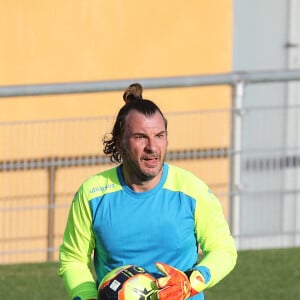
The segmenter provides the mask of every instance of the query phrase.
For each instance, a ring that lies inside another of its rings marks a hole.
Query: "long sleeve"
[[[211,274],[211,278],[207,287],[211,287],[217,283],[227,275],[235,266],[237,258],[237,252],[235,242],[230,232],[228,224],[224,216],[223,210],[220,202],[213,194],[205,184],[203,184],[203,190],[200,199],[197,201],[195,215],[196,224],[195,225],[197,238],[203,254],[198,266],[203,266],[208,268]]]
[[[91,255],[95,245],[95,241],[92,228],[92,219],[88,203],[85,199],[83,188],[81,187],[74,197],[69,213],[62,244],[60,247],[60,263],[59,274],[62,278],[67,291],[72,299],[78,297],[83,300],[86,299],[97,299],[97,291],[95,281],[89,267],[91,262]]]

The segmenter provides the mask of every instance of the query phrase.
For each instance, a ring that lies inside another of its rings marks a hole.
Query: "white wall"
[[[299,167],[286,166],[286,157],[299,155],[300,123],[299,119],[300,109],[295,109],[289,106],[295,103],[299,104],[299,84],[273,83],[271,84],[258,84],[247,86],[246,93],[243,102],[243,106],[242,149],[240,211],[239,225],[241,234],[246,236],[238,241],[239,248],[264,248],[284,246],[292,246],[299,242],[293,232],[300,229],[296,216],[300,214],[299,194],[300,182],[300,176]],[[233,71],[283,70],[289,68],[300,67],[299,47],[294,45],[300,43],[300,2],[296,0],[287,1],[279,0],[235,0],[234,5],[234,16],[233,25],[234,29],[233,46]],[[261,168],[248,169],[243,166],[248,161],[259,163],[274,162],[274,165],[265,165]],[[293,47],[287,46],[290,41]],[[282,159],[283,165],[278,165]]]

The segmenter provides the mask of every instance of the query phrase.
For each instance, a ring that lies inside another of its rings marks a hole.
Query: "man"
[[[62,244],[60,248],[60,274],[72,299],[97,299],[97,285],[108,272],[117,267],[132,264],[143,267],[157,279],[158,299],[165,300],[204,299],[203,291],[219,282],[223,278],[234,268],[237,257],[236,247],[223,213],[220,203],[210,190],[206,184],[189,172],[165,163],[168,142],[167,133],[167,121],[158,106],[151,101],[142,99],[142,86],[134,83],[125,92],[123,96],[126,104],[119,110],[111,135],[104,138],[104,153],[110,155],[111,161],[121,163],[115,167],[91,177],[82,184],[75,196],[71,206]],[[95,283],[89,268],[92,252],[94,256],[94,264],[98,282]],[[198,255],[200,247],[202,254],[200,261]]]

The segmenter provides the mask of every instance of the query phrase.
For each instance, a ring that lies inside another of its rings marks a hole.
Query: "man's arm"
[[[95,242],[92,227],[92,219],[87,200],[86,202],[82,186],[74,197],[69,213],[62,244],[60,247],[60,263],[59,274],[62,278],[67,291],[71,298],[77,300],[97,299],[97,290],[94,278],[89,267],[91,262],[91,255],[95,245]]]
[[[237,252],[235,242],[232,236],[227,222],[224,215],[220,201],[215,197],[208,187],[204,183],[202,195],[198,202],[197,202],[195,215],[196,221],[195,225],[197,238],[203,254],[201,259],[196,268],[206,267],[210,272],[211,277],[207,287],[210,287],[216,284],[228,274],[229,274],[236,264],[237,256]]]

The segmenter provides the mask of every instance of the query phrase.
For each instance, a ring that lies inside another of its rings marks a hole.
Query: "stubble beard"
[[[142,163],[132,159],[128,151],[125,151],[124,155],[123,156],[123,165],[130,174],[131,176],[134,175],[138,180],[142,182],[149,181],[155,178],[155,177],[161,173],[165,159],[165,155],[162,157],[158,156],[159,162],[159,163],[158,167],[153,170],[154,171],[149,170],[142,166]]]

